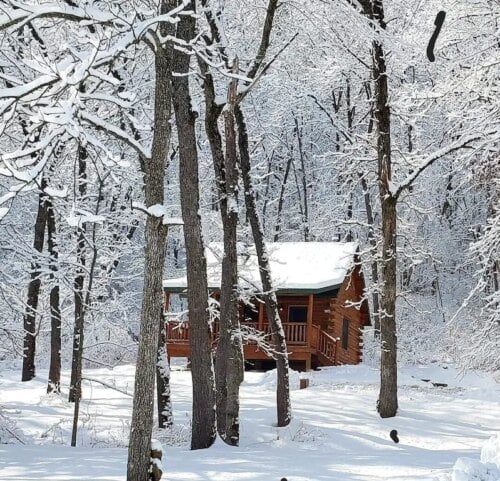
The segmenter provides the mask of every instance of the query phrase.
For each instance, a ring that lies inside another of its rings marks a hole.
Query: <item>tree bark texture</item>
[[[129,443],[127,469],[127,481],[149,481],[150,458],[154,411],[154,392],[159,333],[158,324],[162,318],[163,302],[163,274],[166,252],[167,226],[163,224],[162,217],[147,216],[145,231],[145,254],[143,299],[141,313],[140,333],[136,369],[132,417]],[[172,48],[168,43],[155,49],[155,84],[154,129],[150,159],[144,159],[144,193],[147,207],[164,204],[164,182],[171,137],[172,93],[171,86]],[[159,14],[164,14],[175,8],[177,2],[173,0],[161,0]],[[161,37],[174,34],[172,23],[161,23],[159,27]]]
[[[41,285],[41,279],[40,264],[35,256],[31,264],[30,281],[28,287],[28,293],[26,309],[24,320],[24,341],[23,354],[22,381],[29,381],[35,377],[36,330],[36,315]],[[47,209],[45,201],[45,194],[43,190],[46,186],[46,181],[42,177],[41,186],[42,190],[39,195],[38,202],[38,208],[34,231],[34,242],[33,246],[36,252],[34,256],[43,251],[45,228],[47,217]]]
[[[291,411],[289,387],[289,368],[288,355],[285,335],[279,314],[276,294],[273,288],[267,251],[262,227],[258,213],[251,175],[250,157],[246,125],[243,113],[238,105],[235,108],[235,117],[237,127],[241,169],[245,194],[245,202],[247,214],[251,227],[257,254],[263,291],[263,296],[265,303],[274,345],[276,352],[277,378],[277,421],[278,427],[288,426],[291,419]]]
[[[191,449],[209,448],[216,439],[215,401],[216,402],[208,307],[208,290],[206,264],[199,209],[199,189],[198,156],[196,140],[195,123],[196,117],[192,109],[188,75],[190,64],[190,55],[183,51],[175,50],[173,57],[173,71],[177,74],[172,77],[173,101],[179,144],[180,186],[181,207],[184,224],[184,234],[186,253],[188,294],[187,292],[190,324],[191,367],[193,388],[193,409]],[[189,43],[195,35],[196,19],[192,16],[183,15],[177,26],[177,38]]]
[[[85,311],[84,300],[84,288],[86,257],[85,246],[86,226],[84,223],[78,226],[77,233],[77,265],[76,272],[73,284],[74,294],[74,323],[71,380],[70,378],[69,402],[75,402],[81,395],[81,380],[84,328]],[[78,149],[78,191],[80,199],[85,198],[87,191],[87,160],[88,154],[86,148],[80,145]]]
[[[372,297],[372,303],[373,309],[372,314],[372,318],[374,322],[374,338],[380,339],[380,298],[378,289],[379,279],[378,250],[375,232],[375,219],[373,211],[373,204],[366,177],[360,174],[361,184],[363,190],[365,207],[368,226],[368,239],[370,246],[370,252],[372,257],[371,266],[371,272],[372,284],[377,287],[373,290]],[[367,95],[367,99],[370,103],[370,115],[367,132],[369,136],[372,134],[374,125],[374,107],[370,83],[366,82],[365,87]]]
[[[158,424],[160,429],[170,428],[173,424],[173,420],[170,385],[170,371],[169,360],[167,350],[166,324],[164,319],[163,309],[159,316],[160,321],[159,324],[158,354],[156,374],[157,394]]]
[[[379,191],[382,214],[382,277],[383,283],[381,299],[380,325],[381,331],[381,383],[378,404],[378,410],[381,417],[385,418],[395,416],[398,408],[397,387],[397,347],[396,324],[396,292],[397,282],[396,259],[397,199],[390,190],[392,174],[391,155],[391,130],[390,108],[388,104],[388,83],[384,51],[382,44],[376,40],[373,44],[373,75],[375,87],[374,98],[374,112],[376,124],[377,142]],[[381,0],[375,0],[373,4],[373,18],[382,30],[386,28],[383,5]]]
[[[238,184],[239,176],[234,115],[234,107],[237,97],[237,79],[232,79],[229,86],[227,107],[224,113],[226,148],[224,168],[223,191],[226,201],[221,209],[223,225],[223,232],[224,254],[222,262],[222,276],[220,310],[220,332],[216,360],[217,413],[218,431],[224,441],[231,445],[239,445],[239,389],[244,375],[243,352],[242,339],[240,334],[237,253],[238,193]],[[233,67],[233,73],[238,74],[238,64],[236,58]]]
[[[46,201],[47,213],[47,241],[50,258],[50,278],[52,286],[50,292],[50,298],[51,334],[50,363],[47,389],[47,393],[54,392],[60,394],[61,358],[61,322],[60,293],[59,282],[57,277],[58,267],[58,252],[56,236],[56,223],[54,207],[51,199],[47,197]]]
[[[222,262],[222,279],[220,303],[219,336],[215,361],[216,403],[217,430],[222,439],[230,445],[239,445],[239,387],[243,379],[244,367],[242,342],[240,335],[235,335],[240,329],[239,317],[237,255],[238,189],[239,172],[237,162],[237,150],[234,117],[234,106],[237,96],[237,81],[233,80],[230,84],[227,101],[228,108],[224,115],[225,123],[226,155],[225,156],[218,122],[223,109],[215,102],[215,90],[213,77],[206,63],[199,59],[200,68],[203,75],[206,110],[205,121],[205,128],[211,149],[217,186],[218,203],[222,221],[224,241],[224,256]],[[218,39],[218,31],[215,24],[212,29],[214,37]],[[237,61],[232,69],[237,73]],[[208,21],[214,20],[210,15]]]
[[[361,184],[364,192],[364,200],[368,226],[368,240],[370,244],[370,251],[373,258],[371,262],[371,274],[372,282],[378,289],[379,277],[379,273],[377,257],[377,241],[375,237],[374,226],[373,206],[372,205],[370,193],[368,189],[368,185],[364,176],[361,180]],[[372,317],[374,321],[374,331],[376,339],[380,337],[380,310],[379,295],[377,290],[374,290],[372,294],[372,302],[373,308],[372,313]]]

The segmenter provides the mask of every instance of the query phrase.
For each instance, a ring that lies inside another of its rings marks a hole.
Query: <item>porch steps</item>
[[[318,344],[316,354],[321,365],[328,366],[333,366],[337,364],[337,346],[339,339],[335,338],[323,330],[320,330],[319,333]]]

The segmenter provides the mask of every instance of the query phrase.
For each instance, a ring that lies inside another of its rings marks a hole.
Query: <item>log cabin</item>
[[[281,320],[285,331],[291,366],[306,370],[317,367],[359,363],[362,358],[362,342],[363,328],[370,324],[369,308],[364,295],[365,285],[356,243],[322,242],[289,242],[285,243],[271,243],[267,245],[273,282],[276,290]],[[238,259],[239,283],[241,294],[240,323],[255,332],[267,334],[269,329],[265,306],[259,296],[261,286],[257,258],[254,246],[240,246]],[[167,324],[167,348],[169,357],[190,357],[189,332],[189,322],[185,296],[187,287],[186,276],[163,281]],[[220,293],[222,243],[213,243],[206,248],[208,281],[211,299],[216,303]],[[259,365],[271,359],[257,342],[244,341],[245,361]],[[214,348],[217,341],[218,324],[216,320],[211,326]]]

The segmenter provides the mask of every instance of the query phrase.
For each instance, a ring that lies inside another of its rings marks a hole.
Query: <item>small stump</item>
[[[307,378],[301,378],[299,382],[299,389],[305,389],[309,387],[309,379]]]

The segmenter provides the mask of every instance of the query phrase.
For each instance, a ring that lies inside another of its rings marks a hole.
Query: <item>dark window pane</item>
[[[288,322],[298,322],[303,323],[307,322],[307,306],[289,306],[288,317]]]
[[[342,348],[347,351],[348,346],[349,326],[349,320],[344,318],[343,320],[342,337]]]

